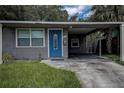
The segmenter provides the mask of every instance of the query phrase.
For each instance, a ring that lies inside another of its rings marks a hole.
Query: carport
[[[102,54],[107,53],[106,40],[107,37],[105,37],[103,32],[106,31],[112,31],[113,36],[112,37],[112,42],[111,46],[112,53],[119,54],[121,58],[122,61],[123,59],[123,44],[124,42],[122,38],[123,38],[123,24],[120,22],[90,22],[86,22],[81,24],[77,23],[76,25],[76,23],[69,26],[68,33],[68,57],[76,57],[74,56],[78,57],[79,55],[79,57],[83,55],[97,55],[101,56]],[[117,36],[114,36],[114,34],[116,34],[117,32]]]

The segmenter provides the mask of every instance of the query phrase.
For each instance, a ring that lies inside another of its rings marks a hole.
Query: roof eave
[[[4,21],[0,20],[0,23],[3,24],[54,24],[58,25],[56,24],[61,25],[75,25],[88,24],[124,24],[124,22],[55,22],[49,21],[51,22],[45,21]]]

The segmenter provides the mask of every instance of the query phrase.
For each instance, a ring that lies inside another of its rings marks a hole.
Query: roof
[[[92,24],[124,24],[124,22],[55,22],[49,21],[51,22],[45,21],[4,21],[0,20],[0,23],[3,24],[51,24],[55,25],[53,24],[58,25],[56,24],[60,25],[58,24],[63,25],[75,25],[73,24],[78,25],[78,24],[81,25],[86,24],[84,25],[89,24],[89,25]]]
[[[49,21],[51,22],[37,21],[4,21],[0,20],[0,24],[3,24],[4,27],[15,27],[13,28],[17,27],[16,28],[24,27],[28,28],[27,27],[31,28],[29,27],[41,27],[41,26],[45,28],[55,28],[53,27],[58,28],[67,28],[69,32],[70,31],[71,31],[70,34],[71,32],[74,33],[76,32],[76,35],[78,31],[79,35],[81,33],[85,34],[89,32],[96,30],[94,29],[99,29],[103,28],[102,29],[110,27],[117,27],[122,24],[124,24],[124,22],[53,22]]]

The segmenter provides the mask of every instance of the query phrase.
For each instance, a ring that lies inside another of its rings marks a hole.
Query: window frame
[[[45,47],[45,29],[43,28],[16,28],[16,35],[15,33],[16,39],[16,48],[41,48]],[[19,29],[29,29],[30,35],[30,46],[18,46],[18,36],[17,38],[18,34],[17,36],[18,30]],[[42,30],[43,32],[43,46],[32,46],[32,42],[31,31],[36,29],[37,30]]]
[[[79,42],[79,38],[72,38],[71,41],[71,47],[74,48],[79,48],[80,47]],[[77,44],[77,46],[73,46],[73,41],[77,41],[78,46]]]

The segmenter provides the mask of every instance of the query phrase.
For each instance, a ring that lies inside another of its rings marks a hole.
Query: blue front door
[[[62,34],[61,36],[62,32],[61,30],[49,30],[49,47],[50,57],[62,57]]]

